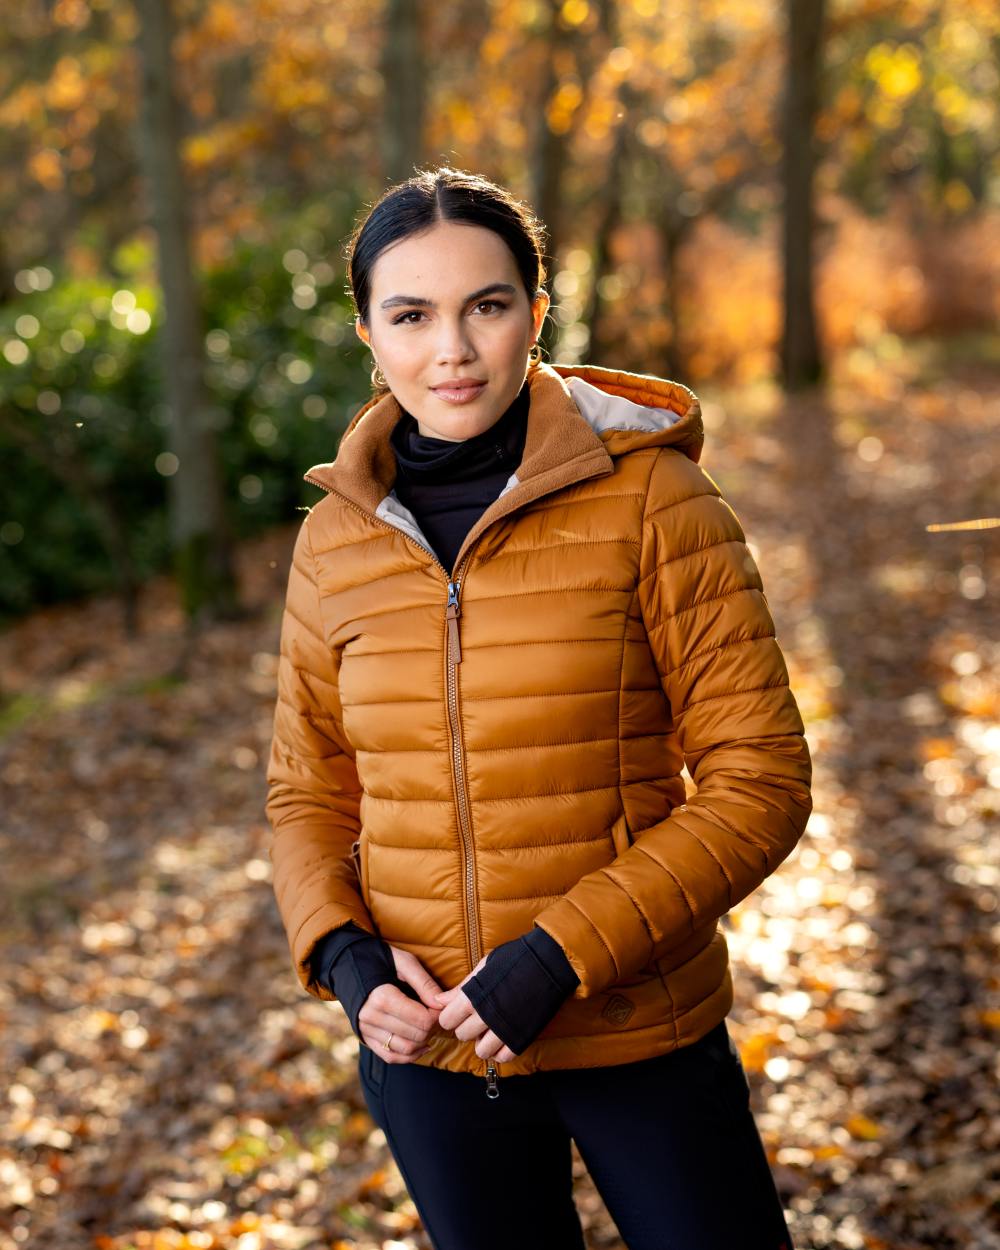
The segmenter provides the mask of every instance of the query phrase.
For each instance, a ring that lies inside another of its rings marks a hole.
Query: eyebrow
[[[401,305],[412,305],[435,308],[435,303],[429,299],[399,294],[391,296],[381,302],[380,308],[384,310]],[[462,302],[467,303],[480,299],[489,294],[495,293],[516,294],[516,289],[513,285],[506,283],[493,283],[467,295]]]

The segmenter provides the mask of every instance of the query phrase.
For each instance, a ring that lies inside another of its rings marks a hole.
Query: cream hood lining
[[[664,407],[638,405],[625,397],[611,394],[577,376],[571,375],[564,380],[578,409],[597,434],[613,430],[633,430],[645,432],[655,432],[676,424],[682,415]]]

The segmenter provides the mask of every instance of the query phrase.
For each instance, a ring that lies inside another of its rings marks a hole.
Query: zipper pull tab
[[[446,611],[446,616],[453,659],[453,663],[457,664],[461,662],[461,651],[457,618],[460,614],[460,608],[458,597],[460,582],[448,582],[448,599]]]
[[[493,1099],[499,1097],[498,1078],[497,1070],[494,1062],[490,1060],[487,1067],[487,1074],[486,1078],[487,1084],[486,1097]]]

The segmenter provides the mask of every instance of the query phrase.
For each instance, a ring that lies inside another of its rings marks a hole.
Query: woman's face
[[[417,421],[420,434],[453,441],[469,439],[495,423],[517,395],[528,371],[528,354],[541,328],[550,300],[543,292],[530,303],[511,251],[500,236],[483,227],[441,220],[425,231],[395,243],[381,253],[373,266],[368,326],[356,319],[356,333],[371,349],[396,399]],[[445,385],[459,380],[479,384],[458,389]]]

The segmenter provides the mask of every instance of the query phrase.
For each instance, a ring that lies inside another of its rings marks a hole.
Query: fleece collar
[[[697,462],[704,442],[699,400],[686,386],[664,379],[588,365],[566,366],[541,362],[529,368],[530,403],[524,452],[520,463],[495,500],[470,529],[456,558],[457,569],[464,555],[488,525],[537,498],[590,478],[614,473],[613,457],[631,450],[655,446],[672,446]],[[396,460],[389,436],[404,410],[390,393],[370,399],[348,424],[333,462],[314,466],[304,478],[410,535],[434,555],[414,516],[395,496]]]

